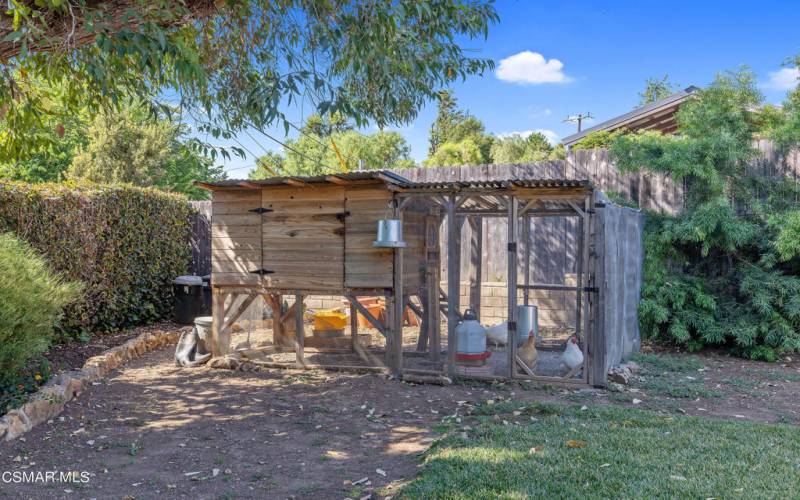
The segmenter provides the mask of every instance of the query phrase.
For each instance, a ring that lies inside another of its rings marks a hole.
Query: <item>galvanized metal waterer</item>
[[[404,248],[408,245],[403,241],[402,230],[402,221],[397,219],[383,219],[378,220],[377,233],[377,238],[373,243],[372,247],[395,248]]]

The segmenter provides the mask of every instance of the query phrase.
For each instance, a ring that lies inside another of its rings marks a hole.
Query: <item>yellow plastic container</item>
[[[314,316],[314,328],[316,331],[337,330],[343,329],[347,324],[347,314],[334,310],[330,310],[326,311],[318,311]]]

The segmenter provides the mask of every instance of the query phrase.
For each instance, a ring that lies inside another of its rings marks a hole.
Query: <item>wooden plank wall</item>
[[[392,194],[384,189],[368,188],[348,188],[345,194],[345,208],[351,214],[345,218],[346,229],[345,246],[345,286],[349,288],[388,288],[393,286],[392,270],[393,266],[393,249],[372,247],[376,236],[377,220],[390,216],[391,211],[387,208]]]
[[[343,289],[344,283],[345,258],[344,254],[345,227],[343,217],[345,209],[345,187],[328,185],[311,187],[273,187],[261,190],[263,207],[272,211],[257,216],[259,225],[263,220],[262,239],[263,267],[271,272],[264,277],[264,286],[286,289],[317,290],[323,291]]]
[[[261,190],[243,190],[218,191],[214,193],[212,204],[212,232],[211,236],[212,272],[212,285],[257,285],[261,282],[259,276],[248,271],[261,268],[261,215],[249,211],[262,205]]]

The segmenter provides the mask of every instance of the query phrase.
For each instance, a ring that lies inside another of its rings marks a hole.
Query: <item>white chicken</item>
[[[502,322],[502,323],[488,327],[486,329],[487,341],[492,344],[496,346],[506,345],[508,336],[508,322]]]
[[[575,336],[571,336],[568,340],[564,351],[561,357],[561,362],[567,367],[568,371],[564,377],[569,379],[571,378],[583,367],[584,356],[578,344],[578,338]]]

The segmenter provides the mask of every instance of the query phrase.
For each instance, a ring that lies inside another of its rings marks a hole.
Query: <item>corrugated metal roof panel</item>
[[[295,184],[308,184],[332,183],[331,178],[346,181],[376,180],[393,185],[400,189],[411,189],[431,191],[456,191],[470,189],[503,190],[518,187],[534,188],[538,187],[547,188],[561,188],[592,187],[591,183],[587,180],[561,179],[523,179],[519,178],[488,180],[462,181],[435,181],[413,182],[391,171],[377,170],[373,171],[363,171],[311,176],[276,177],[257,180],[238,180],[234,179],[208,183],[198,182],[197,184],[208,189],[221,188],[256,188],[260,186]]]

